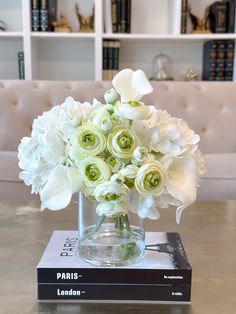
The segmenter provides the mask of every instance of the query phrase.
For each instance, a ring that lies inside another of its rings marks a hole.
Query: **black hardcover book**
[[[181,11],[181,34],[183,34],[187,33],[187,26],[188,10],[188,0],[182,0]]]
[[[112,68],[113,70],[112,74],[112,78],[118,73],[119,69],[119,58],[120,42],[118,41],[114,41],[113,54],[113,64]]]
[[[217,41],[213,40],[212,40],[204,43],[203,50],[203,59],[202,76],[202,80],[211,81],[215,81],[216,79],[217,59],[218,55],[217,54]]]
[[[102,76],[103,80],[107,80],[108,74],[107,76],[108,72],[107,74],[108,68],[108,42],[109,41],[105,40],[103,42],[103,69]]]
[[[122,33],[126,33],[127,25],[127,16],[126,12],[127,8],[127,1],[125,0],[121,0],[120,17],[120,32]]]
[[[117,18],[118,12],[117,14],[118,9],[117,6],[118,0],[111,0],[112,16],[112,29],[113,33],[117,33],[118,31],[118,23]]]
[[[225,62],[224,75],[224,79],[227,81],[232,81],[233,79],[234,61],[234,54],[235,44],[234,40],[226,40],[225,43]]]
[[[94,285],[103,284],[111,284],[116,285],[121,284],[138,285],[159,285],[163,286],[170,285],[176,286],[185,285],[191,285],[191,275],[192,271],[189,263],[180,237],[178,233],[150,232],[146,232],[146,244],[145,256],[139,261],[131,265],[120,267],[96,267],[81,260],[77,253],[78,235],[77,231],[54,231],[46,249],[37,267],[37,278],[38,284],[90,284]]]
[[[87,301],[85,300],[94,301],[112,302],[117,301],[127,301],[136,303],[145,301],[154,302],[190,302],[191,292],[191,286],[189,285],[174,286],[170,285],[110,285],[99,284],[101,285],[91,284],[93,285],[85,284],[38,284],[38,300],[60,300]]]
[[[117,32],[120,33],[121,33],[121,23],[122,15],[121,17],[122,11],[122,4],[123,0],[117,0]]]
[[[210,23],[210,29],[212,33],[227,33],[228,19],[228,4],[227,2],[215,1],[210,7],[209,19]]]
[[[40,29],[40,5],[39,1],[41,0],[31,0],[31,18],[32,28],[31,26],[32,31],[39,31]]]
[[[132,3],[131,0],[126,0],[126,33],[131,33],[131,7]]]
[[[234,0],[224,0],[226,1],[222,1],[227,3],[227,9],[228,7],[227,14],[227,32],[230,33],[234,33],[235,31],[235,11],[236,1]]]
[[[48,12],[49,4],[48,0],[40,0],[40,30],[44,32],[49,30],[49,10]]]
[[[54,27],[52,23],[56,21],[57,21],[57,0],[47,0],[49,1],[48,10],[48,17],[49,31],[54,31]]]
[[[19,79],[23,80],[25,79],[24,64],[24,53],[23,51],[19,51],[18,54],[18,67],[19,75]]]

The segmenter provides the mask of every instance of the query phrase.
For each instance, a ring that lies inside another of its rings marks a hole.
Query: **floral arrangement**
[[[24,170],[20,173],[20,178],[28,185],[32,185],[32,193],[39,193],[41,200],[41,209],[59,210],[68,206],[74,193],[81,191],[89,198],[98,202],[96,209],[98,216],[104,215],[110,217],[126,214],[130,211],[136,213],[142,218],[158,219],[160,215],[158,209],[167,207],[171,205],[177,207],[176,214],[177,224],[180,220],[181,212],[196,199],[197,186],[204,171],[204,164],[201,153],[198,148],[199,136],[190,129],[185,121],[172,117],[165,111],[159,110],[153,106],[146,106],[141,100],[142,96],[152,92],[152,88],[143,71],[126,69],[117,74],[112,81],[114,87],[106,92],[104,96],[104,105],[95,99],[92,104],[76,102],[72,97],[68,97],[63,104],[56,106],[34,120],[31,137],[24,137],[19,146],[19,167]]]

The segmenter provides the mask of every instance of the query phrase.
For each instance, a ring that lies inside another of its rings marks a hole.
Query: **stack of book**
[[[56,21],[57,19],[57,0],[31,0],[31,15],[32,27],[32,31],[44,31],[42,32],[48,31],[52,31],[53,29],[52,23]]]
[[[120,267],[96,267],[82,261],[77,254],[78,232],[74,231],[54,231],[46,249],[37,267],[38,293],[38,301],[63,301],[68,300],[82,302],[90,301],[99,302],[140,302],[189,303],[191,294],[191,267],[187,259],[185,251],[180,237],[178,233],[150,232],[146,232],[146,249],[144,258],[132,265]]]
[[[212,40],[204,43],[203,54],[203,63],[202,76],[202,80],[211,81],[232,81],[233,79],[234,52],[235,43],[234,40]]]
[[[103,74],[102,76],[103,80],[112,80],[114,76],[118,73],[119,69],[119,58],[120,42],[116,40],[104,40],[103,43]]]
[[[111,2],[111,7],[112,25],[112,29],[113,33],[130,33],[131,31],[131,0],[110,0]]]

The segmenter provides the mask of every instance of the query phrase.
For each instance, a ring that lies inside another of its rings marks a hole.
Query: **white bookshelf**
[[[39,80],[102,80],[102,43],[104,39],[120,39],[120,70],[127,67],[135,69],[141,68],[145,71],[148,77],[152,77],[152,63],[155,56],[162,52],[170,56],[172,63],[172,75],[175,80],[183,80],[184,75],[189,68],[195,68],[201,77],[203,42],[214,39],[229,39],[236,40],[236,34],[180,34],[181,0],[146,0],[132,0],[131,34],[105,33],[104,28],[105,10],[104,6],[107,0],[58,0],[58,16],[61,11],[65,12],[72,27],[73,33],[37,32],[31,32],[31,15],[30,0],[0,0],[0,20],[5,21],[7,32],[0,32],[0,79],[18,79],[18,70],[17,51],[24,51],[25,59],[25,78]],[[80,4],[82,11],[89,14],[94,3],[95,9],[95,33],[79,33],[77,17],[75,11],[75,2]],[[210,4],[214,0],[203,0]]]

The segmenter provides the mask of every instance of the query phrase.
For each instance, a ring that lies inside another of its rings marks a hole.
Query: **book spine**
[[[102,78],[103,80],[107,80],[107,76],[108,64],[108,41],[105,41],[104,39],[103,44],[103,71]]]
[[[117,9],[117,1],[119,0],[111,0],[112,17],[112,29],[113,33],[117,33],[118,31],[117,14],[118,16]]]
[[[235,3],[236,1],[234,0],[228,0],[228,24],[227,29],[228,33],[234,33],[235,31],[235,11],[236,7],[235,9],[236,3]]]
[[[225,47],[225,61],[224,76],[225,74],[224,80],[227,81],[232,81],[233,79],[234,61],[234,56],[235,42],[232,40],[226,40]]]
[[[216,2],[212,4],[210,8],[210,15],[209,13],[210,21],[210,28],[211,32],[216,33],[227,33],[227,26],[228,14],[227,16],[228,10],[228,4],[225,2]]]
[[[31,18],[32,28],[31,26],[32,31],[39,31],[40,29],[40,15],[39,0],[31,0]]]
[[[188,10],[188,0],[182,0],[181,11],[181,34],[186,34],[187,32],[187,26]]]
[[[38,284],[38,299],[41,300],[101,300],[106,301],[113,300],[123,300],[146,301],[144,300],[153,301],[190,302],[191,296],[191,286],[189,285],[176,286],[166,285],[79,285],[65,284],[61,285],[55,284]]]
[[[108,42],[108,59],[107,76],[107,80],[112,80],[112,76],[114,63],[113,58],[114,42],[115,41],[111,40],[109,41]]]
[[[37,277],[38,283],[49,283],[62,284],[69,283],[76,284],[89,283],[96,284],[100,283],[109,284],[125,284],[129,283],[136,284],[147,284],[178,285],[191,284],[191,269],[128,269],[122,268],[118,270],[110,268],[63,268],[37,268]]]
[[[54,22],[58,21],[57,20],[57,0],[47,0],[49,1],[48,4],[48,19],[49,31],[54,31],[53,21]]]
[[[113,77],[117,74],[119,70],[119,57],[120,43],[119,41],[115,41],[115,42],[113,50],[113,73],[112,75]]]
[[[126,33],[131,33],[131,7],[132,3],[131,0],[126,0]]]
[[[49,5],[48,0],[41,0],[40,13],[40,27],[41,31],[45,32],[49,30],[49,20],[48,3]]]
[[[121,21],[122,15],[121,17],[122,9],[122,1],[124,0],[117,0],[117,21],[118,33],[121,33]]]
[[[217,58],[216,75],[216,81],[224,81],[225,73],[224,74],[225,64],[225,41],[223,40],[218,40],[216,41],[217,45]]]
[[[20,80],[24,80],[25,79],[24,66],[24,52],[20,51],[18,53],[18,64],[19,78]]]
[[[203,61],[202,76],[202,80],[209,81],[215,81],[216,79],[217,58],[217,42],[214,40],[210,41],[208,41],[204,44],[203,51]]]
[[[126,33],[126,31],[127,25],[126,27],[127,22],[126,11],[127,9],[126,4],[126,0],[121,0],[120,5],[121,5],[120,10],[120,32],[122,33]]]

